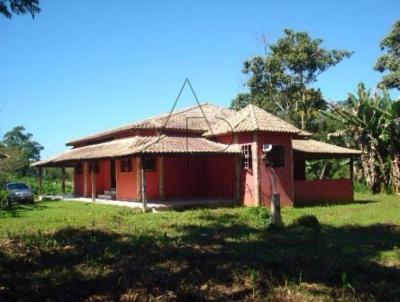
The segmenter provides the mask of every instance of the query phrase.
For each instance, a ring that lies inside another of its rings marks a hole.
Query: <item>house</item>
[[[238,112],[207,103],[182,110],[164,114],[121,127],[74,140],[66,144],[72,148],[52,158],[35,163],[40,169],[47,166],[74,167],[74,188],[76,196],[133,201],[152,201],[157,202],[179,200],[230,200],[249,206],[269,205],[273,194],[280,194],[281,205],[288,206],[303,203],[321,201],[353,201],[352,158],[360,152],[309,139],[310,134],[301,130],[254,105],[249,105]],[[350,158],[350,179],[337,179],[307,180],[305,173],[305,160],[325,158]]]

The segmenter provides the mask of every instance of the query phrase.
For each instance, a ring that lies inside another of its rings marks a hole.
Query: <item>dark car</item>
[[[6,185],[6,189],[9,193],[8,197],[10,202],[26,202],[33,203],[34,201],[34,195],[30,187],[27,185],[23,183],[19,183],[15,182],[16,183],[7,183]]]

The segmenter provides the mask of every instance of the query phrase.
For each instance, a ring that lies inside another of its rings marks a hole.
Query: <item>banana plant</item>
[[[370,91],[365,88],[364,84],[360,83],[358,87],[357,95],[349,94],[347,101],[344,105],[331,105],[330,111],[323,114],[342,123],[344,130],[339,131],[335,134],[341,135],[345,135],[353,139],[353,140],[361,151],[361,163],[362,173],[366,181],[372,192],[377,193],[387,186],[389,179],[387,171],[388,167],[387,159],[388,153],[387,143],[382,134],[386,120],[383,116],[388,104],[386,99],[377,93],[371,96]]]
[[[388,148],[390,164],[390,179],[389,183],[392,187],[394,192],[399,193],[400,189],[400,100],[394,101],[391,100],[389,95],[385,90],[382,99],[382,103],[384,104],[384,108],[376,107],[376,110],[381,112],[382,116],[382,125],[381,140],[384,141]]]

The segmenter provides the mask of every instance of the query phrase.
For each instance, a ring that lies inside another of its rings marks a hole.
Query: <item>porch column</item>
[[[62,167],[61,170],[61,189],[63,199],[65,195],[65,177],[66,179],[65,174],[65,167]]]
[[[141,185],[141,169],[142,165],[141,161],[141,157],[136,157],[136,173],[137,171],[136,178],[137,198],[140,202],[142,200]]]
[[[260,206],[260,170],[259,163],[260,165],[259,154],[259,150],[258,137],[257,132],[254,132],[253,136],[252,151],[252,167],[253,171],[254,187],[254,196],[253,201],[255,206]]]
[[[353,158],[351,155],[349,165],[350,172],[349,170],[350,176],[350,178],[353,182],[354,167]]]
[[[164,160],[164,156],[163,158],[162,156],[158,158],[159,170],[159,199],[161,200],[165,200],[165,179]]]
[[[240,165],[241,159],[239,155],[235,156],[235,192],[234,197],[237,202],[240,202],[240,177],[241,163]]]
[[[141,174],[141,196],[142,206],[144,213],[147,209],[147,192],[146,183],[145,170],[143,164],[143,157],[141,157],[141,170],[140,168]]]
[[[43,168],[41,167],[40,166],[38,171],[39,173],[39,194],[41,197],[43,190],[42,192],[43,186]]]
[[[95,202],[96,198],[96,178],[95,173],[94,164],[91,165],[93,165],[91,171],[91,185],[92,197],[92,201]]]
[[[88,195],[88,173],[89,171],[88,166],[88,162],[84,162],[83,164],[83,168],[84,184],[83,193],[84,197],[87,197]]]

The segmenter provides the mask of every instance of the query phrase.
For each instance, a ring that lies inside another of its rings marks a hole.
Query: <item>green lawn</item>
[[[357,195],[355,204],[283,209],[283,216],[286,227],[280,231],[267,229],[269,210],[262,208],[227,208],[188,210],[178,212],[142,213],[126,208],[64,201],[56,202],[42,202],[0,211],[0,301],[204,301],[208,300],[231,301],[400,301],[400,197],[385,195]],[[293,223],[299,216],[314,214],[321,223],[321,227],[304,227]]]

